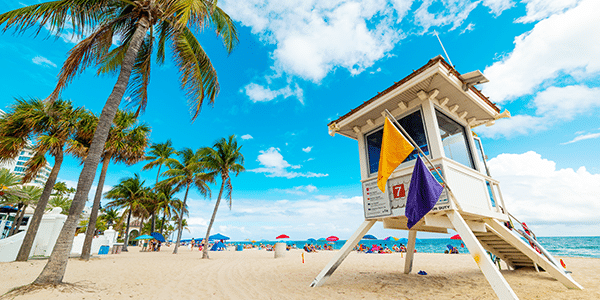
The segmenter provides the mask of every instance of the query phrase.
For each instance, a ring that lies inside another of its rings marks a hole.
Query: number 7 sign
[[[393,197],[394,198],[402,198],[406,196],[406,192],[405,189],[404,184],[400,184],[392,187]]]

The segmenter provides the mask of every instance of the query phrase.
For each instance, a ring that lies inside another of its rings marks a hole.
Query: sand
[[[471,257],[465,254],[454,255],[419,253],[415,255],[413,274],[403,274],[404,260],[400,254],[366,254],[353,252],[322,287],[314,288],[308,287],[314,278],[334,255],[335,251],[322,251],[318,253],[305,253],[305,264],[302,263],[302,250],[294,250],[287,252],[284,258],[274,259],[274,253],[261,250],[211,252],[211,259],[202,261],[200,251],[182,247],[179,254],[173,255],[171,249],[165,248],[159,253],[139,252],[139,247],[130,247],[130,252],[94,258],[87,262],[76,259],[70,259],[64,281],[77,284],[78,288],[61,291],[50,289],[19,297],[18,299],[283,299],[496,299],[495,294]],[[600,259],[580,258],[563,258],[574,279],[584,286],[585,290],[570,290],[544,272],[538,273],[534,270],[501,271],[520,299],[600,299]],[[12,288],[32,282],[41,271],[45,264],[44,259],[26,262],[0,263],[0,293],[4,294]],[[424,277],[415,273],[422,269],[429,274]]]

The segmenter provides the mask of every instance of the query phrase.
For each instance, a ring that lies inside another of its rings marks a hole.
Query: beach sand
[[[305,253],[305,264],[302,263],[302,250],[288,251],[284,258],[274,259],[274,253],[263,250],[255,250],[211,252],[211,260],[202,260],[200,252],[181,247],[178,255],[172,255],[172,249],[165,248],[159,253],[139,252],[139,247],[130,247],[130,252],[94,258],[87,262],[76,259],[70,259],[64,281],[77,284],[76,288],[61,292],[54,289],[44,290],[16,298],[24,299],[245,299],[496,299],[494,292],[471,257],[466,254],[453,255],[420,253],[415,254],[412,274],[403,274],[404,260],[400,254],[367,254],[352,252],[323,286],[316,288],[308,287],[314,278],[334,255],[335,251],[322,251],[318,253]],[[563,258],[574,279],[584,286],[585,290],[570,290],[544,272],[538,273],[532,269],[501,272],[520,299],[600,299],[600,259],[588,258]],[[45,265],[46,260],[34,260],[27,262],[0,263],[0,293],[4,294],[12,288],[30,283],[35,279]],[[425,276],[415,274],[422,269],[429,274]]]

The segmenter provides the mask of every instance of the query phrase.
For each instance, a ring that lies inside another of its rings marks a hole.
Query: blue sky
[[[172,61],[154,68],[151,78],[148,107],[141,119],[152,127],[151,141],[163,142],[170,138],[177,149],[210,146],[216,139],[235,134],[243,145],[246,172],[233,179],[233,208],[221,207],[213,230],[238,239],[272,239],[283,232],[293,239],[319,238],[331,235],[348,238],[363,220],[357,143],[349,138],[328,135],[327,123],[348,112],[443,52],[433,32],[437,30],[456,69],[462,73],[480,69],[491,82],[479,86],[491,100],[512,113],[513,118],[497,121],[493,127],[479,127],[474,130],[482,137],[493,177],[499,180],[508,209],[541,236],[572,235],[598,235],[600,203],[600,122],[597,116],[600,105],[600,34],[600,20],[594,13],[600,10],[599,2],[592,0],[543,0],[425,1],[379,0],[291,1],[251,0],[242,2],[225,0],[218,3],[236,22],[241,43],[228,57],[221,43],[210,30],[197,34],[218,72],[221,91],[213,107],[206,106],[193,124],[184,94],[179,88],[177,70]],[[0,108],[6,109],[16,97],[46,97],[53,89],[57,75],[67,53],[77,40],[67,31],[57,39],[46,37],[43,29],[38,38],[29,33],[16,36],[10,31],[0,35],[0,58],[4,72],[0,72]],[[92,67],[69,85],[61,97],[99,113],[116,79],[108,76],[97,77]],[[204,199],[194,192],[190,194],[190,232],[184,232],[184,237],[202,236],[215,203],[218,186],[213,186],[213,199]],[[123,178],[139,172],[149,185],[154,183],[157,169],[141,172],[142,163],[134,166],[113,165],[109,167],[105,190]],[[75,186],[80,169],[79,162],[69,157],[63,165],[58,179]],[[25,5],[36,4],[36,0],[0,0],[0,11],[4,12]],[[405,237],[407,232],[386,230],[379,223],[370,232],[378,237],[393,236]],[[446,235],[420,234],[420,238]]]

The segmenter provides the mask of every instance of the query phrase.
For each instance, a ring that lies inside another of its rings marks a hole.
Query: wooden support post
[[[375,224],[376,220],[365,220],[360,226],[357,230],[347,241],[344,245],[341,250],[338,251],[332,259],[325,267],[317,276],[310,285],[312,287],[317,287],[322,285],[340,265],[358,243],[363,236],[369,231],[371,227]]]
[[[458,211],[451,211],[447,214],[455,229],[459,234],[475,261],[498,297],[500,299],[518,299],[517,296],[496,267],[465,221]]]
[[[415,230],[409,230],[408,241],[407,245],[406,250],[407,251],[405,261],[404,272],[405,274],[409,274],[412,270],[413,263],[414,253],[415,248],[417,231]]]

